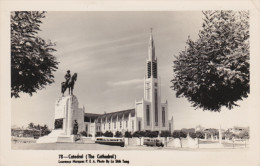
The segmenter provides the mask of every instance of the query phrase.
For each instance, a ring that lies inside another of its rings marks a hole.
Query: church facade
[[[155,47],[152,32],[151,30],[148,49],[148,55],[146,61],[146,75],[144,78],[144,95],[141,101],[135,101],[135,108],[131,109],[114,112],[102,114],[84,113],[84,131],[86,131],[88,135],[94,136],[97,132],[103,132],[110,131],[114,133],[118,130],[124,134],[125,131],[133,132],[138,131],[143,131],[147,130],[160,132],[163,131],[173,131],[173,117],[169,118],[168,105],[167,101],[161,103],[161,95],[158,68],[157,58],[155,54]]]

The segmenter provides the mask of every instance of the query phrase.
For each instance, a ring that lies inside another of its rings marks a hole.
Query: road
[[[242,150],[246,150],[249,148],[236,148],[234,149],[229,147],[217,148],[210,148],[212,147],[204,148],[185,148],[165,147],[157,147],[137,146],[124,146],[126,147],[114,146],[106,145],[91,143],[86,144],[72,143],[12,143],[12,149],[15,150],[143,150],[147,151],[156,150],[170,150],[189,151],[220,151],[225,150],[223,151],[229,150],[233,151]]]

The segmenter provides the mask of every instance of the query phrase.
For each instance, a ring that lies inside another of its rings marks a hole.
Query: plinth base
[[[72,135],[64,135],[66,134],[62,133],[62,130],[53,130],[49,135],[41,137],[35,142],[38,143],[67,143],[65,142],[69,143],[74,142],[74,137],[76,136]]]

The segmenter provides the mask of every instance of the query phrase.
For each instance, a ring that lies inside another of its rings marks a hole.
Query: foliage
[[[51,132],[49,128],[48,129],[47,125],[44,125],[44,126],[40,128],[41,132],[41,136],[47,135]]]
[[[178,138],[181,139],[182,138],[186,138],[187,136],[187,134],[185,132],[176,130],[172,133],[172,137],[174,138]]]
[[[244,139],[249,139],[249,131],[248,130],[245,130],[241,131],[238,135],[239,138]]]
[[[187,48],[183,51],[181,51],[174,62],[173,70],[175,74],[172,83],[172,87],[176,92],[176,97],[186,97],[193,107],[199,108],[203,108],[203,110],[220,111],[221,107],[224,106],[230,109],[237,105],[235,102],[244,98],[248,97],[249,89],[249,12],[245,11],[205,11],[204,14],[202,29],[199,33],[199,39],[192,41],[189,37],[187,41]]]
[[[39,125],[33,125],[35,124],[31,122],[31,123],[28,124],[28,128],[33,130],[40,131],[40,135],[42,136],[47,135],[51,132],[47,125],[46,124],[42,126],[38,124]]]
[[[105,134],[102,132],[96,132],[95,136],[98,137],[103,136]]]
[[[47,135],[51,132],[47,125],[44,125],[42,126],[38,124],[39,125],[34,125],[34,123],[30,123],[29,125],[28,123],[28,128],[26,129],[11,129],[11,132],[12,136],[16,136],[31,137],[37,138],[41,136]]]
[[[132,136],[131,132],[127,131],[126,130],[124,137],[128,138],[132,138]]]
[[[153,138],[158,137],[159,133],[160,132],[147,130],[144,132],[144,137],[148,137]]]
[[[196,132],[189,132],[189,136],[194,139],[196,138],[203,139],[204,138],[204,134],[202,132],[198,131]]]
[[[122,132],[118,131],[116,131],[115,136],[116,137],[123,137],[123,136]]]
[[[203,132],[199,131],[198,131],[194,134],[196,134],[196,138],[203,139],[204,139],[204,136]]]
[[[218,129],[210,128],[205,131],[207,131],[214,136],[218,135],[219,134],[218,131],[219,133]]]
[[[28,93],[30,96],[38,90],[44,88],[45,86],[54,82],[53,72],[56,71],[58,63],[55,58],[52,54],[55,50],[53,47],[56,45],[50,41],[46,41],[38,36],[37,35],[40,30],[41,19],[45,17],[45,12],[31,11],[16,11],[11,13],[11,97],[19,97],[20,92]]]
[[[144,137],[145,135],[146,134],[142,131],[137,131],[133,133],[133,137],[139,137],[137,138],[141,137]]]
[[[113,137],[113,133],[109,131],[106,131],[103,135],[103,136],[108,137]]]
[[[172,137],[174,138],[178,138],[180,141],[181,147],[182,149],[182,138],[186,138],[187,137],[187,133],[186,133],[182,131],[176,130],[172,133]]]
[[[188,133],[190,137],[194,139],[195,137],[196,139],[196,133],[195,132],[192,132]]]
[[[160,133],[160,137],[171,137],[171,132],[167,131],[163,131]]]
[[[153,131],[147,130],[145,131],[137,131],[133,133],[133,137],[139,137],[137,138],[142,137],[148,137],[153,138],[158,137],[159,134],[158,131]]]

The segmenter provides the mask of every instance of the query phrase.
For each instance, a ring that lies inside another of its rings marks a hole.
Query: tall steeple
[[[152,32],[152,27],[150,30],[150,38],[149,42],[148,55],[148,60],[155,60],[155,50],[153,37]]]
[[[155,55],[155,46],[153,38],[152,29],[151,27],[149,42],[148,47],[148,56],[146,62],[147,66],[147,70],[146,72],[147,74],[144,80],[144,99],[149,102],[150,102],[149,111],[150,113],[151,111],[151,129],[158,128],[161,120],[160,121],[161,114],[160,112],[161,110],[160,88],[160,83],[158,79],[157,66],[157,59]]]
[[[148,50],[147,66],[147,78],[156,78],[157,80],[157,59],[155,55],[155,49],[153,37],[152,33],[152,29],[151,27],[150,36]]]

